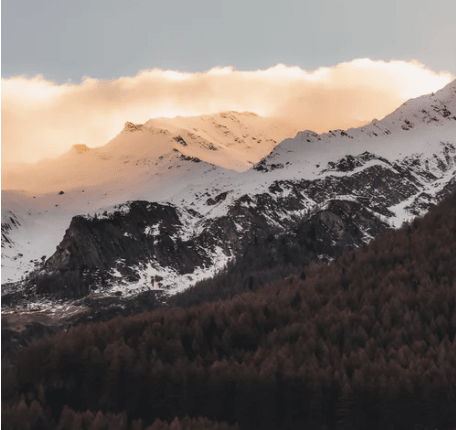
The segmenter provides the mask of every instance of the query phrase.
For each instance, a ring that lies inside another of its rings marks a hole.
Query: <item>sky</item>
[[[125,121],[142,122],[157,116],[196,115],[224,110],[252,111],[264,115],[289,115],[301,126],[321,132],[336,128],[345,128],[376,117],[380,119],[409,98],[437,90],[456,77],[456,2],[452,0],[385,0],[381,2],[366,0],[229,0],[159,1],[147,0],[82,0],[78,2],[63,0],[3,0],[1,5],[2,163],[33,162],[41,158],[58,156],[76,142],[99,147],[120,132]]]

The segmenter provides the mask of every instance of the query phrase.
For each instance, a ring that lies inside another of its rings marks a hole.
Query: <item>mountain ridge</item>
[[[119,265],[120,253],[104,265],[103,283],[90,285],[109,295],[119,292],[125,294],[135,285],[133,294],[158,289],[149,281],[152,276],[162,277],[161,286],[169,295],[187,288],[198,279],[214,275],[213,267],[220,267],[244,253],[250,243],[279,235],[307,220],[318,211],[327,242],[322,249],[331,250],[329,254],[314,255],[315,261],[335,258],[341,247],[332,248],[332,242],[341,243],[340,229],[351,231],[353,236],[346,242],[359,247],[387,229],[395,228],[415,216],[424,214],[430,207],[453,191],[456,186],[456,123],[451,112],[456,113],[456,84],[455,81],[434,95],[423,96],[404,105],[381,121],[373,121],[370,125],[356,129],[332,131],[321,135],[308,131],[301,132],[293,139],[286,139],[274,148],[272,152],[247,171],[228,174],[215,165],[213,181],[190,182],[172,195],[155,201],[161,207],[170,205],[176,208],[179,223],[186,226],[185,240],[194,254],[185,257],[200,259],[192,273],[183,275],[182,268],[159,264],[153,243],[160,240],[160,225],[153,222],[136,231],[137,245],[149,250],[148,257],[141,258],[136,267]],[[82,279],[78,273],[82,268],[79,262],[66,267],[65,253],[80,248],[74,240],[93,240],[81,236],[70,226],[58,250],[32,273],[25,283],[32,297],[41,278],[63,288],[62,274],[73,272],[76,279]],[[117,216],[114,212],[122,206],[126,217],[135,203],[131,203],[111,206],[98,242],[110,241],[109,231]],[[350,229],[348,225],[350,207],[355,203],[365,212],[364,218],[378,227],[367,231],[361,218]],[[168,247],[175,253],[180,252],[179,237],[169,237]],[[129,271],[133,281],[127,285],[116,284],[118,273],[127,275]],[[87,222],[98,223],[93,216],[102,214],[103,210],[96,210],[89,216],[85,216]],[[411,117],[421,114],[413,127],[403,127]],[[341,213],[334,213],[336,201],[342,202],[345,208]],[[438,121],[428,119],[428,114],[433,108]],[[80,252],[73,261],[84,262],[85,255]],[[87,287],[78,286],[79,291],[87,291]],[[385,124],[395,125],[392,132]],[[152,240],[145,230],[153,232]],[[378,143],[374,150],[372,146],[374,140]],[[95,259],[90,266],[96,268]]]

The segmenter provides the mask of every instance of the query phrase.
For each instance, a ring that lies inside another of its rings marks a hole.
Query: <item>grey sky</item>
[[[84,75],[106,79],[137,75],[140,70],[156,68],[193,72],[205,71],[217,66],[232,66],[237,70],[265,69],[280,63],[295,65],[310,71],[322,66],[330,66],[357,58],[367,57],[376,60],[417,60],[435,71],[446,70],[456,75],[456,0],[385,0],[381,1],[361,0],[225,0],[162,1],[130,0],[2,0],[2,77],[25,75],[29,77],[39,74],[60,84],[70,79],[74,83],[79,83]]]

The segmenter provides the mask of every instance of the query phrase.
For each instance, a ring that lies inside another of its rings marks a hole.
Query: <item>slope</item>
[[[3,415],[7,425],[16,422],[24,415],[35,422],[41,421],[43,429],[61,426],[87,411],[84,421],[101,423],[108,414],[114,425],[142,419],[134,428],[142,429],[158,419],[170,421],[175,418],[204,416],[218,422],[238,423],[241,429],[331,429],[349,428],[355,430],[395,428],[407,429],[424,428],[452,429],[456,423],[455,385],[456,381],[455,317],[456,303],[456,197],[455,193],[425,216],[398,230],[390,232],[322,267],[305,269],[305,280],[291,276],[258,291],[229,299],[186,309],[164,309],[127,318],[117,318],[102,324],[84,324],[23,349],[11,360],[4,360],[5,388]]]
[[[42,161],[34,165],[5,166],[2,170],[2,190],[24,190],[37,193],[52,192],[67,189],[94,186],[109,188],[123,184],[130,186],[137,183],[139,179],[145,180],[144,176],[160,175],[169,167],[166,162],[173,154],[173,149],[188,157],[195,157],[210,164],[237,171],[245,170],[269,153],[277,143],[285,138],[296,134],[296,130],[283,120],[260,117],[252,113],[227,112],[216,115],[205,115],[197,117],[184,117],[151,119],[143,125],[127,122],[124,129],[113,139],[104,146],[96,148],[88,148],[84,145],[77,145],[67,153],[57,159]]]

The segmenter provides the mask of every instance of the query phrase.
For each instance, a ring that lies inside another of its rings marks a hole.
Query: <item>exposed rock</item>
[[[221,201],[225,200],[228,193],[229,192],[224,192],[214,197],[216,198],[209,198],[206,202],[207,205],[214,205],[220,202]]]
[[[178,136],[173,138],[175,141],[179,143],[183,146],[187,146],[187,144],[184,139],[180,136]]]
[[[62,241],[55,252],[45,263],[40,270],[31,275],[29,285],[39,295],[49,294],[59,298],[76,298],[89,294],[90,290],[104,285],[116,278],[108,272],[117,269],[121,276],[131,281],[138,279],[135,268],[140,264],[154,260],[159,266],[172,268],[181,274],[192,273],[195,267],[211,263],[204,249],[198,249],[193,242],[183,241],[180,237],[182,225],[176,210],[173,206],[139,201],[129,203],[127,213],[116,212],[108,217],[100,219],[81,216],[74,217]],[[152,234],[154,227],[157,231]]]
[[[179,158],[182,160],[189,161],[191,161],[197,163],[201,162],[201,159],[200,159],[196,157],[188,156],[184,156],[186,155],[181,154]]]
[[[125,130],[128,131],[132,132],[135,131],[139,131],[142,129],[143,125],[141,124],[134,124],[131,122],[127,121],[125,124]]]

